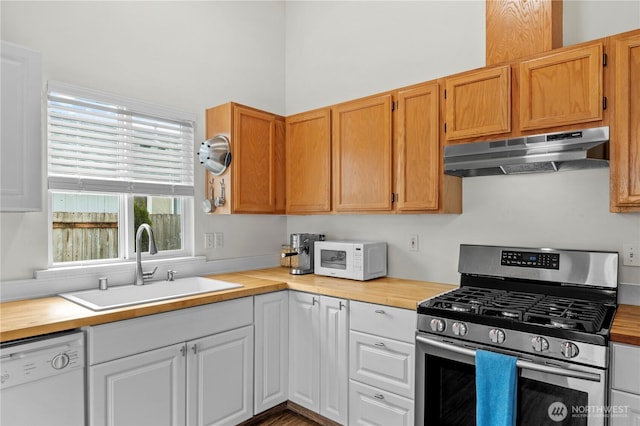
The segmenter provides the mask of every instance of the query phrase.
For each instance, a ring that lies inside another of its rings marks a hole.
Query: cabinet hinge
[[[608,57],[606,53],[603,53],[603,66],[607,66],[607,63]]]
[[[604,111],[605,110],[607,109],[607,97],[603,97],[602,107]]]

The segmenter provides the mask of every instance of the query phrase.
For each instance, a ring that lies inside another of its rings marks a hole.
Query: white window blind
[[[166,110],[150,105],[64,84],[50,82],[48,88],[47,106],[48,152],[48,180],[50,189],[130,193],[154,195],[194,195],[194,150],[194,119],[187,114]]]

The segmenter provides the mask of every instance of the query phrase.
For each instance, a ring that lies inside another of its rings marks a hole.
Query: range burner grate
[[[606,306],[598,302],[572,299],[549,296],[545,296],[542,300],[528,311],[524,318],[525,322],[538,324],[567,329],[577,330],[594,333],[601,329],[606,316],[607,310]]]
[[[432,300],[434,308],[459,312],[465,312],[479,314],[481,307],[485,305],[501,295],[508,293],[502,290],[468,287],[461,287],[451,292],[443,294]]]
[[[595,333],[602,329],[608,310],[607,305],[598,301],[591,301],[532,293],[510,291],[499,289],[472,287],[461,287],[428,301],[427,306],[432,309],[466,313],[480,317],[500,318],[522,323],[538,325],[554,328]]]
[[[507,318],[520,321],[524,320],[525,312],[537,303],[542,297],[541,295],[517,292],[504,292],[486,305],[480,308],[480,314],[490,316],[495,316]]]

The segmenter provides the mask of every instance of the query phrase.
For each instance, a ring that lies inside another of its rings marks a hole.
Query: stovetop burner
[[[517,292],[495,289],[468,287],[461,287],[450,292],[424,302],[421,306],[446,316],[446,311],[467,313],[479,318],[500,318],[510,320],[516,323],[530,324],[563,329],[574,330],[590,333],[595,333],[602,329],[609,306],[602,302],[567,298],[541,294]]]

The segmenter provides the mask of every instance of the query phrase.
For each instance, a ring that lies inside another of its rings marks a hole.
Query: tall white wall
[[[459,243],[464,243],[571,248],[621,251],[624,241],[640,241],[640,214],[613,214],[609,212],[608,169],[554,174],[468,178],[463,181],[463,215],[341,215],[289,216],[287,223],[287,232],[325,232],[329,238],[377,239],[389,242],[389,273],[393,276],[453,283],[458,282],[457,263]],[[286,108],[290,114],[484,66],[485,60],[485,6],[483,1],[447,1],[389,2],[295,2],[286,4]],[[564,39],[566,45],[606,36],[640,27],[640,1],[580,1],[564,0]],[[640,268],[621,267],[620,282],[640,284]],[[408,251],[410,233],[419,235],[419,252]]]
[[[79,1],[60,2],[54,1],[3,1],[0,5],[2,39],[40,51],[43,59],[43,81],[55,80],[126,96],[197,114],[196,146],[205,138],[204,110],[232,100],[281,114],[285,113],[284,86],[284,2],[188,1],[161,2]],[[196,164],[195,183],[195,254],[204,254],[210,259],[239,257],[274,253],[285,235],[286,218],[282,216],[211,217],[202,213],[200,206],[204,196],[204,169]],[[1,281],[31,278],[34,270],[47,269],[47,209],[41,213],[2,213],[0,217],[1,247]],[[224,231],[224,249],[203,250],[202,233]]]

